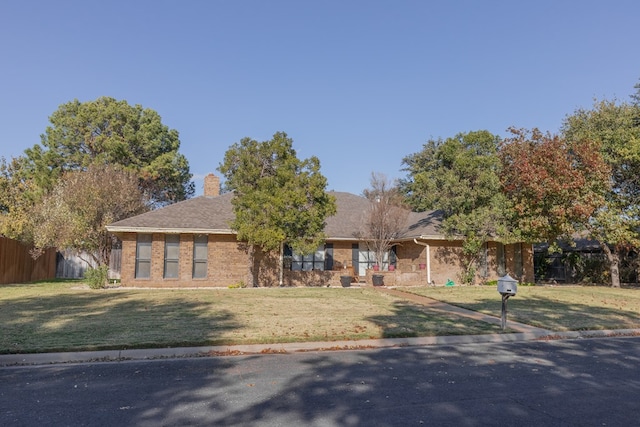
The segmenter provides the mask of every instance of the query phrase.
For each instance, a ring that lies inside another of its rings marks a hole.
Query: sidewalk
[[[494,343],[533,340],[569,339],[620,336],[640,336],[640,329],[585,331],[556,332],[511,321],[507,321],[507,328],[518,331],[514,333],[495,334],[376,339],[352,341],[313,342],[266,344],[148,349],[131,349],[98,351],[0,355],[0,367],[12,366],[45,365],[64,363],[118,362],[197,357],[232,356],[255,354],[281,354],[303,352],[358,350],[437,345],[451,345],[494,342]],[[502,319],[447,304],[439,301],[389,288],[376,288],[381,292],[407,299],[424,305],[434,311],[451,313],[489,323],[500,325]]]

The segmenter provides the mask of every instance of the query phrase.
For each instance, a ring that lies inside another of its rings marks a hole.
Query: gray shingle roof
[[[207,233],[233,233],[229,225],[234,216],[231,201],[234,193],[226,193],[217,197],[202,196],[177,203],[152,211],[113,223],[106,228],[112,232],[142,232]],[[327,219],[325,231],[329,239],[355,239],[355,235],[361,230],[370,203],[366,198],[349,193],[333,191],[329,193],[336,198],[337,214]],[[409,239],[423,237],[442,238],[439,228],[441,217],[437,212],[410,212],[407,218],[406,231],[402,234],[401,239]]]
[[[142,232],[189,232],[212,233],[232,233],[229,224],[233,217],[231,201],[234,193],[226,193],[219,196],[200,196],[180,202],[155,210],[122,220],[109,225],[107,229],[112,232],[125,232],[129,231]]]
[[[399,237],[406,239],[410,239],[422,237],[439,238],[445,238],[441,230],[442,212],[440,211],[429,211],[427,212],[410,212],[408,216],[404,233]]]

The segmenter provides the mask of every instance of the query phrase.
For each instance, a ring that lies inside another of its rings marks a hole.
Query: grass
[[[625,289],[597,286],[519,286],[516,295],[507,301],[508,319],[554,331],[568,331],[640,328],[640,289],[633,288]],[[476,286],[471,287],[437,288],[408,288],[404,290],[469,309],[498,317],[501,315],[501,297],[494,286]]]
[[[421,305],[367,288],[153,289],[125,289],[91,290],[78,281],[57,281],[23,285],[0,286],[0,353],[23,353],[112,349],[349,340],[401,337],[501,333],[498,326],[461,317],[433,312]],[[556,331],[640,328],[640,290],[599,287],[532,287],[518,287],[518,294],[508,301],[508,319]],[[411,287],[404,290],[498,317],[501,309],[500,296],[494,287],[419,288]]]
[[[24,285],[4,286],[0,288],[0,353],[22,353],[111,349],[320,341],[353,340],[374,338],[493,333],[500,332],[497,326],[449,315],[431,313],[422,306],[380,293],[371,288],[348,288],[204,289],[125,289],[91,290],[76,281],[58,281]]]

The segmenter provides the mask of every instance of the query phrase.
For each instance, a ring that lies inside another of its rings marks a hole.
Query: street
[[[613,426],[640,425],[640,371],[640,337],[450,345],[349,351],[336,351],[142,361],[92,363],[0,368],[0,426],[176,426],[193,425],[240,426],[407,426],[416,425],[453,426],[508,425],[527,426]]]

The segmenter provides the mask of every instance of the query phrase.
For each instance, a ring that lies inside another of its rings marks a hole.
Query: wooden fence
[[[17,241],[0,236],[0,284],[23,283],[56,278],[56,249],[47,249],[35,260],[29,252],[31,248]]]

